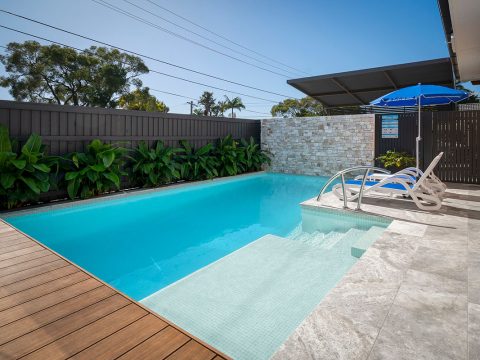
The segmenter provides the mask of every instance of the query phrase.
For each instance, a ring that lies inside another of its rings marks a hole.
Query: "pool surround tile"
[[[420,211],[408,201],[365,196],[362,213],[385,216],[395,220],[307,318],[275,353],[272,359],[480,359],[480,264],[480,186],[457,184],[448,184],[449,188],[444,198],[442,209],[437,212]],[[312,198],[301,205],[309,208],[322,207],[343,212],[342,203],[331,194],[326,194],[319,203]],[[357,203],[349,203],[350,210],[355,207]]]

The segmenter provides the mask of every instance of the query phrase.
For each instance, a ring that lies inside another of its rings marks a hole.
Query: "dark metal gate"
[[[422,141],[420,145],[420,165],[423,170],[440,151],[445,153],[435,172],[443,181],[480,184],[480,111],[441,111],[437,112],[422,112]],[[382,114],[376,115],[375,148],[376,157],[388,150],[405,151],[415,155],[415,140],[417,133],[418,113],[409,113],[405,114],[398,114],[398,138],[382,138]]]

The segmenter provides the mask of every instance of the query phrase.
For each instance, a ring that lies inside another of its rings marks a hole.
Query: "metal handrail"
[[[391,174],[391,172],[385,169],[367,165],[365,166],[357,166],[345,169],[338,172],[330,178],[322,188],[317,198],[318,202],[327,188],[337,177],[341,176],[342,182],[342,192],[344,204],[343,208],[348,208],[347,204],[347,200],[345,188],[345,174],[354,171],[361,170],[365,170],[365,171],[360,189],[359,194],[357,205],[357,210],[360,210],[363,194],[365,183],[370,171],[374,170],[373,171],[387,174]]]

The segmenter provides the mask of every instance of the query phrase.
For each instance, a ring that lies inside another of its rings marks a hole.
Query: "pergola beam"
[[[393,90],[392,89],[391,87],[383,87],[379,88],[362,89],[358,90],[350,90],[348,91],[352,94],[359,94],[372,92]],[[316,93],[311,94],[310,96],[314,97],[315,96],[330,96],[341,95],[347,93],[343,90],[341,91],[340,91]]]
[[[366,103],[362,100],[355,94],[353,93],[347,88],[337,79],[333,77],[330,79],[339,87],[353,98],[357,100],[361,105],[366,105]]]
[[[386,71],[383,71],[383,73],[389,82],[390,82],[396,91],[398,88],[398,86],[393,79],[389,73],[388,70],[384,70]]]

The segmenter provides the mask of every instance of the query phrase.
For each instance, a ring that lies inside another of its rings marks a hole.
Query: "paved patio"
[[[418,210],[411,201],[406,200],[365,197],[362,209],[367,212],[395,219],[381,236],[367,251],[347,274],[276,352],[272,359],[456,359],[480,359],[480,186],[448,183],[449,189],[445,195],[441,211],[433,213]],[[329,193],[324,196],[319,203],[312,199],[302,204],[308,207],[331,207],[340,209],[343,203]],[[357,204],[349,203],[351,209]]]

